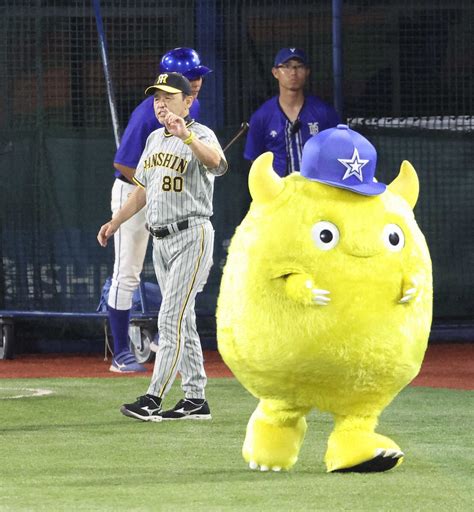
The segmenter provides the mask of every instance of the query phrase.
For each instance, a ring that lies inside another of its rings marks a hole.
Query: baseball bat
[[[115,97],[112,78],[110,73],[108,60],[106,40],[100,8],[100,0],[93,0],[94,11],[99,41],[99,46],[106,84],[109,106],[111,114],[114,136],[117,149],[120,143],[120,131]]]
[[[242,122],[239,129],[232,139],[231,139],[223,149],[224,152],[228,150],[243,134],[245,134],[249,127],[249,126],[248,122]]]

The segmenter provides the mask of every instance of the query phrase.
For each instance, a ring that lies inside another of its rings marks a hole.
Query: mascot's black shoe
[[[152,395],[145,395],[137,398],[136,402],[129,404],[124,404],[119,410],[126,416],[144,421],[151,421],[158,422],[162,420],[161,416],[162,410],[161,403],[161,399]]]
[[[162,420],[208,420],[212,419],[209,407],[207,401],[203,399],[182,399],[176,404],[174,408],[161,413]]]
[[[403,452],[396,450],[383,450],[374,457],[374,458],[352,467],[334,470],[333,472],[357,472],[362,473],[377,472],[381,472],[389,470],[395,467],[404,454]]]

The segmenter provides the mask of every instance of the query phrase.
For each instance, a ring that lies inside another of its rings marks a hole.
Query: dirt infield
[[[104,357],[98,354],[88,355],[43,354],[39,355],[19,355],[13,360],[0,360],[0,378],[43,378],[66,377],[96,377],[119,378],[133,378],[138,374],[124,375],[118,375],[108,371],[110,360],[104,362]],[[448,388],[470,390],[474,389],[474,344],[434,344],[429,347],[419,376],[410,385]],[[230,370],[226,367],[217,351],[205,351],[204,355],[207,374],[211,378],[221,377],[226,378],[232,377]],[[153,363],[146,364],[148,370],[147,374],[151,374]]]
[[[106,362],[103,355],[95,354],[86,355],[82,354],[32,354],[28,355],[18,355],[14,360],[0,360],[0,378],[38,378],[89,377],[132,378],[137,376],[152,375],[153,363],[146,363],[147,373],[123,375],[108,371],[111,361],[111,356]],[[225,365],[217,351],[205,351],[204,354],[206,370],[209,377],[234,377]]]

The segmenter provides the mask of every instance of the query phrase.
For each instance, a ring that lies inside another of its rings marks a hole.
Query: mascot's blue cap
[[[202,65],[198,54],[194,49],[181,47],[171,50],[162,57],[159,68],[160,73],[176,72],[180,73],[190,80],[195,80],[211,72],[211,69]]]
[[[303,150],[300,174],[306,178],[332,186],[349,190],[358,194],[370,196],[379,195],[385,191],[387,185],[377,182],[374,177],[377,159],[377,153],[373,145],[364,137],[343,124],[339,124],[336,128],[327,129],[311,137],[304,146]]]

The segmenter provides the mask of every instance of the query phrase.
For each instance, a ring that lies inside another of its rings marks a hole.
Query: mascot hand
[[[287,295],[293,300],[306,305],[310,305],[327,306],[331,299],[329,297],[330,292],[316,287],[310,275],[306,274],[291,274],[286,277],[286,282],[285,287]]]
[[[403,304],[408,303],[418,296],[419,290],[416,278],[412,278],[409,280],[403,282],[402,289],[402,296],[398,303]]]

